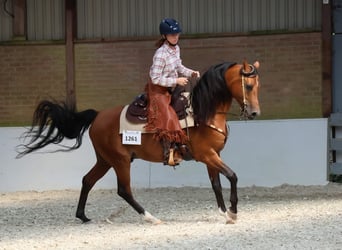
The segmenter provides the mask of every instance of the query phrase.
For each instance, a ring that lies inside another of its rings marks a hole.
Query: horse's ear
[[[243,61],[243,71],[245,72],[249,72],[250,70],[249,65],[246,59]]]
[[[254,67],[258,69],[260,66],[260,65],[259,61],[255,61],[253,65],[254,65]]]

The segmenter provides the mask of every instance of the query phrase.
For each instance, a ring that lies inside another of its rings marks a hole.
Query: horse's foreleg
[[[237,218],[237,205],[238,201],[237,192],[237,177],[236,175],[229,167],[222,163],[222,164],[223,165],[218,168],[214,168],[207,167],[210,179],[216,198],[220,213],[226,217],[227,223],[235,223],[235,222]],[[223,175],[229,179],[231,185],[231,189],[230,197],[231,207],[227,211],[222,194],[222,188],[219,176],[219,173],[223,174]]]
[[[237,176],[234,171],[230,169],[227,165],[223,164],[223,166],[221,172],[225,177],[227,177],[230,182],[230,187],[231,185],[230,192],[230,198],[231,206],[230,206],[228,211],[223,211],[227,217],[231,218],[233,223],[236,221],[237,217],[237,205],[238,201],[237,190],[237,183],[238,179]],[[227,223],[229,223],[228,220]]]
[[[115,171],[117,172],[118,191],[118,195],[121,197],[129,204],[142,216],[144,220],[150,222],[154,224],[158,224],[162,222],[161,221],[153,216],[142,207],[134,198],[131,191],[130,182],[130,170],[129,168],[125,170],[122,167],[119,171]]]
[[[76,212],[76,217],[80,219],[84,222],[87,222],[91,220],[85,216],[85,207],[89,192],[98,180],[102,178],[108,171],[110,169],[110,165],[106,164],[102,162],[98,161],[92,169],[83,177],[82,182],[82,187],[78,204]]]
[[[219,172],[215,169],[210,169],[208,166],[208,172],[212,187],[213,190],[215,194],[216,199],[218,206],[219,209],[224,212],[226,211],[226,207],[224,201],[222,193],[222,188],[219,176]]]

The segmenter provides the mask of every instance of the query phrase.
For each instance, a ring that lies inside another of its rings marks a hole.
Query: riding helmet
[[[166,18],[162,20],[159,27],[160,33],[162,35],[172,34],[181,33],[182,30],[179,24],[175,19],[170,18]]]

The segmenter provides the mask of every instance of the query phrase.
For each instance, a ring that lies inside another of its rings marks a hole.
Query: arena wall
[[[211,37],[183,37],[180,42],[183,62],[186,66],[203,72],[208,69],[211,65],[225,61],[240,62],[245,59],[251,62],[258,59],[261,63],[260,74],[261,79],[260,100],[262,111],[261,119],[322,118],[322,71],[321,32],[315,32],[303,33],[258,35],[242,35]],[[153,38],[127,41],[85,42],[75,44],[75,78],[76,100],[78,109],[94,108],[98,110],[130,102],[137,95],[142,92],[147,81],[149,68],[152,62],[152,57],[155,50]],[[53,98],[59,100],[66,100],[66,72],[65,45],[51,43],[43,44],[15,43],[0,46],[0,126],[18,126],[30,124],[33,111],[38,101],[44,98]],[[235,117],[228,117],[229,121]],[[237,111],[236,105],[233,110]]]
[[[322,117],[317,119],[294,119],[247,121],[236,121],[228,122],[230,129],[229,138],[221,156],[225,163],[235,171],[239,178],[238,187],[255,186],[275,187],[285,184],[296,185],[325,185],[327,181],[327,119]],[[39,191],[69,189],[80,189],[82,178],[91,168],[95,162],[95,155],[87,133],[80,149],[67,153],[35,153],[16,160],[16,153],[15,148],[20,142],[18,138],[25,130],[19,127],[11,128],[0,128],[0,135],[1,139],[0,150],[1,167],[0,172],[0,192],[6,192],[35,190]],[[175,168],[158,163],[151,163],[140,160],[134,160],[132,166],[132,188],[178,187],[188,186],[201,187],[210,187],[210,182],[204,164],[192,161],[187,162],[183,161],[180,165]],[[96,184],[95,188],[113,189],[117,188],[115,172],[111,170]],[[221,182],[224,187],[229,187],[229,182],[221,176]],[[48,146],[43,152],[56,149]]]

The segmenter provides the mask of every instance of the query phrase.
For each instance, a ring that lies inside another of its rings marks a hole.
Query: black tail
[[[62,146],[65,148],[57,151],[68,151],[76,149],[80,147],[82,143],[82,139],[83,135],[97,115],[97,111],[90,109],[80,112],[76,112],[75,110],[68,108],[65,103],[58,103],[45,100],[40,102],[35,111],[33,117],[32,125],[30,129],[23,134],[23,138],[31,140],[28,143],[19,145],[17,159],[25,155],[42,148],[50,144],[59,144],[64,138],[77,140],[73,146]]]

